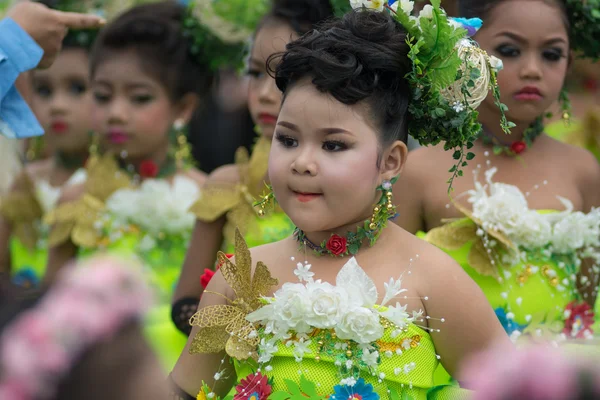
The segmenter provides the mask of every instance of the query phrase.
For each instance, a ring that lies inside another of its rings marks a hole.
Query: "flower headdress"
[[[507,121],[504,113],[506,106],[500,103],[500,96],[497,80],[497,73],[502,67],[502,61],[492,56],[488,56],[469,36],[474,34],[481,25],[481,21],[477,19],[469,20],[449,18],[440,6],[441,0],[434,0],[422,10],[418,17],[411,16],[415,1],[407,0],[388,1],[378,0],[349,0],[354,9],[374,9],[380,11],[387,9],[407,31],[407,43],[410,48],[408,56],[412,63],[412,71],[407,74],[406,78],[412,90],[412,97],[408,110],[410,114],[409,133],[423,145],[435,145],[443,141],[445,150],[454,150],[453,156],[457,163],[450,169],[452,176],[448,181],[451,190],[453,179],[457,176],[462,176],[462,167],[476,155],[466,151],[472,147],[481,130],[476,109],[491,90],[502,113],[501,124],[504,131],[508,133],[513,124]]]
[[[0,340],[0,367],[2,371],[0,382],[0,398],[26,400],[53,398],[59,383],[69,372],[73,364],[92,344],[116,334],[127,322],[140,318],[150,303],[150,293],[144,282],[142,274],[129,266],[121,265],[108,259],[99,259],[82,266],[74,266],[65,270],[55,285],[36,307],[20,315],[5,331]]]
[[[565,0],[566,11],[570,26],[570,41],[572,49],[580,53],[583,57],[587,57],[596,60],[600,59],[600,42],[598,38],[600,38],[600,0]]]
[[[192,40],[191,53],[201,62],[209,65],[215,70],[222,66],[242,67],[248,42],[263,15],[267,13],[269,4],[267,0],[230,0],[226,1],[208,0],[179,0],[179,3],[187,7],[186,16],[184,22],[184,34]]]

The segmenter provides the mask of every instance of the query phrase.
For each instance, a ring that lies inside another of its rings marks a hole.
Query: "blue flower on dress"
[[[331,395],[329,399],[332,400],[379,400],[379,395],[373,391],[373,386],[365,382],[363,378],[359,378],[353,386],[343,385],[336,385],[334,388],[334,394]]]
[[[452,18],[450,19],[454,21],[461,25],[462,25],[462,27],[468,31],[468,36],[474,36],[477,32],[482,26],[483,23],[481,19],[477,18],[472,18],[468,19],[464,18]]]
[[[501,306],[495,309],[496,316],[507,333],[509,335],[516,331],[522,332],[527,326],[527,324],[523,325],[517,323],[512,319],[508,318],[506,311]]]
[[[22,269],[12,277],[12,282],[16,285],[20,287],[28,289],[37,287],[40,281],[38,277],[32,268],[27,267]]]

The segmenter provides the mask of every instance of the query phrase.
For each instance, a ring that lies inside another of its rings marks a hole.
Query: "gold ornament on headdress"
[[[494,253],[489,254],[484,242],[483,237],[477,234],[478,229],[482,229],[482,222],[475,218],[469,210],[457,203],[453,202],[454,206],[468,218],[457,219],[446,221],[444,225],[433,229],[428,232],[425,237],[426,241],[440,248],[452,251],[460,249],[469,243],[473,243],[468,255],[468,264],[481,275],[498,278],[498,268],[501,264]],[[498,242],[495,251],[513,252],[517,251],[516,246],[503,234],[494,230],[488,229],[484,231],[492,238]]]
[[[235,292],[235,299],[228,299],[230,304],[208,306],[201,309],[190,319],[190,324],[201,328],[193,339],[190,349],[190,354],[201,353],[217,353],[225,350],[230,357],[240,360],[257,357],[256,349],[259,341],[255,326],[245,319],[247,315],[261,307],[261,298],[269,294],[272,288],[278,284],[278,280],[272,277],[270,272],[266,265],[259,261],[252,276],[252,263],[251,254],[240,232],[236,229],[235,236],[235,265],[224,253],[219,252],[217,257],[222,266],[220,270],[225,280]],[[205,295],[212,292],[205,291]]]
[[[227,213],[227,222],[224,229],[225,240],[229,243],[234,243],[235,231],[237,227],[245,235],[253,229],[257,229],[256,218],[258,212],[253,207],[255,199],[259,197],[267,171],[268,160],[271,142],[264,137],[260,137],[254,147],[251,158],[245,148],[241,147],[236,151],[235,163],[238,169],[239,183],[220,183],[208,182],[203,188],[201,196],[198,200],[189,210],[201,221],[212,222]]]
[[[117,190],[131,186],[130,177],[124,172],[120,170],[116,160],[112,154],[108,153],[102,156],[92,157],[88,163],[88,178],[84,186],[84,194],[77,200],[60,205],[49,213],[44,219],[46,223],[52,226],[49,236],[49,247],[55,247],[70,240],[78,246],[87,247],[96,247],[102,238],[100,232],[96,229],[95,224],[105,207],[106,200]]]

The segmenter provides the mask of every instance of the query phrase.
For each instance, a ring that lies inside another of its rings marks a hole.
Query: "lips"
[[[260,113],[258,116],[259,122],[266,125],[272,125],[276,124],[277,120],[277,116],[267,113]]]
[[[59,134],[64,133],[68,130],[69,126],[66,122],[62,121],[56,121],[51,124],[51,128],[52,132],[57,133]]]
[[[128,136],[124,131],[116,129],[113,129],[108,132],[107,137],[110,142],[114,144],[122,144],[126,142],[129,138]]]
[[[324,194],[320,193],[303,192],[297,191],[293,191],[294,195],[296,196],[297,200],[303,203],[306,203],[316,199],[322,196]]]
[[[528,86],[523,88],[513,96],[515,99],[521,101],[538,101],[542,99],[543,97],[540,91],[537,87],[532,86]]]

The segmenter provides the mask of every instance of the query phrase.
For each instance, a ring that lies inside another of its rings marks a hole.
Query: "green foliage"
[[[269,400],[324,400],[327,396],[321,396],[317,394],[316,385],[312,382],[308,380],[303,376],[301,376],[299,385],[293,381],[288,379],[283,379],[287,387],[287,391],[278,391],[273,393],[269,396]]]
[[[600,60],[600,0],[565,0],[566,9],[570,25],[570,41],[572,48],[583,56],[596,60]]]

